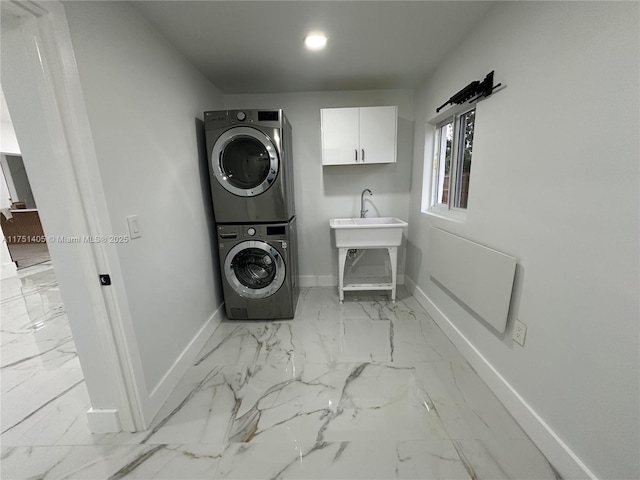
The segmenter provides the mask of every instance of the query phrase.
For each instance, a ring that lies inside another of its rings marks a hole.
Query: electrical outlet
[[[524,346],[527,329],[527,325],[520,321],[521,320],[516,319],[514,325],[512,336],[513,340],[522,346]]]

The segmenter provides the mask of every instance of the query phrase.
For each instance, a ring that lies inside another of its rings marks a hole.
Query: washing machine
[[[253,223],[288,222],[295,214],[293,183],[292,128],[281,109],[271,110],[237,110],[204,112],[206,137],[213,205],[216,223]]]
[[[294,218],[288,222],[265,224],[218,224],[217,228],[221,272],[227,319],[234,320],[256,320],[293,318],[299,295],[296,222]]]

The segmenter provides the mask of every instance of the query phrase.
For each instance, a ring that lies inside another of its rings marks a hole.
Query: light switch
[[[129,233],[130,238],[133,239],[141,237],[141,233],[138,222],[138,218],[137,215],[132,215],[127,217],[127,221],[128,225]]]

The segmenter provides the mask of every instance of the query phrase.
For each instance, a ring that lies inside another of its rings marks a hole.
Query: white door
[[[322,144],[322,160],[324,165],[351,164],[360,163],[359,140],[359,108],[332,108],[321,110]]]
[[[380,163],[396,163],[397,106],[381,106],[379,107],[364,107],[360,108],[359,124],[360,128],[360,161],[365,164]]]

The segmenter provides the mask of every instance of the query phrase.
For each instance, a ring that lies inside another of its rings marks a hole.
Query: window
[[[443,121],[437,123],[435,135],[432,182],[432,197],[431,204],[432,210],[467,209],[475,121],[475,108],[449,117]]]

